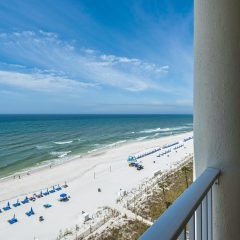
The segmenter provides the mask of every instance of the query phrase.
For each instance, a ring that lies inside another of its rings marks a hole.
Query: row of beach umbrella
[[[163,149],[171,147],[176,145],[180,143],[179,142],[175,142],[171,144],[167,144],[163,146]]]
[[[164,156],[166,154],[170,153],[171,151],[171,149],[169,149],[165,151],[164,152],[159,154],[157,157]]]
[[[175,150],[176,150],[184,146],[182,143],[181,145],[179,145],[173,148]]]
[[[161,150],[160,146],[159,148],[156,148],[152,150],[146,152],[142,154],[137,155],[136,158],[137,159],[147,156]]]
[[[186,138],[182,141],[186,142],[194,138],[192,137],[194,136]]]
[[[54,186],[50,189],[47,188],[46,191],[42,191],[38,194],[33,194],[33,196],[32,197],[28,197],[26,196],[21,202],[18,198],[16,202],[11,205],[16,208],[17,207],[23,204],[26,204],[30,202],[30,201],[34,201],[38,198],[40,198],[48,195],[57,191],[59,191],[63,188],[58,184],[57,186]],[[2,208],[4,211],[8,211],[8,210],[12,209],[10,202],[8,201],[5,207]],[[2,211],[0,208],[0,214]],[[66,184],[65,185],[66,187]]]

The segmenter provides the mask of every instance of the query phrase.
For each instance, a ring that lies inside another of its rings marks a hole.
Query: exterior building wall
[[[219,185],[214,188],[213,195],[213,239],[217,240],[240,239],[240,0],[195,0],[195,24],[195,38],[194,42],[195,46],[194,81],[194,137],[195,165],[195,173],[197,178],[207,167],[221,168],[222,173],[219,181]]]

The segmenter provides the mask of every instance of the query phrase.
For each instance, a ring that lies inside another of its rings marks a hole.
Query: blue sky
[[[112,0],[40,0],[10,1],[0,0],[0,113],[192,113],[193,57],[193,0],[124,0],[120,1]]]

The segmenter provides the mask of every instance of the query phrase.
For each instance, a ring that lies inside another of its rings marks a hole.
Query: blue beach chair
[[[59,191],[62,189],[58,183],[58,185],[56,189],[54,190]]]
[[[11,209],[10,204],[10,202],[8,202],[6,207],[3,208],[4,211],[7,211]]]
[[[12,205],[15,207],[17,207],[21,205],[19,201],[19,199],[17,199],[17,202]]]
[[[35,214],[32,208],[32,206],[30,210],[31,211],[26,212],[26,215],[29,217]]]
[[[48,203],[43,205],[45,208],[49,208],[53,206],[52,205]]]
[[[47,188],[46,192],[43,193],[44,196],[49,195],[49,192]]]
[[[27,196],[26,196],[24,200],[20,202],[22,202],[22,204],[30,203],[29,202],[29,200]]]
[[[19,221],[17,219],[15,216],[15,213],[13,217],[13,218],[7,221],[11,224],[13,224]]]
[[[55,191],[55,187],[53,186],[51,190],[49,190],[50,193],[54,193]]]

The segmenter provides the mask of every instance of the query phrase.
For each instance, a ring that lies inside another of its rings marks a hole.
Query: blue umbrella
[[[67,197],[67,194],[65,193],[63,193],[59,195],[61,196],[59,197],[63,198]]]

